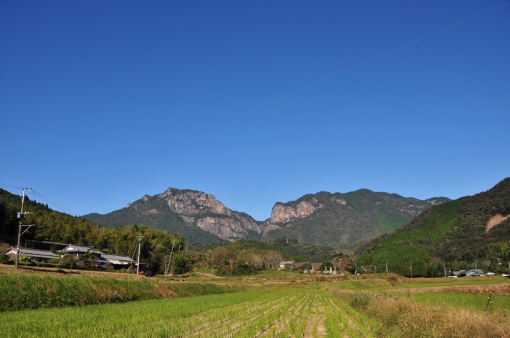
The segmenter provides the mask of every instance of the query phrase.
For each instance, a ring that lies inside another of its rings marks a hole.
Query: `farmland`
[[[477,279],[409,279],[394,275],[343,276],[339,278],[313,278],[296,275],[289,279],[287,273],[266,275],[264,279],[254,278],[224,278],[199,281],[197,275],[186,281],[141,280],[141,285],[162,284],[174,291],[169,298],[132,301],[110,304],[58,307],[0,312],[0,329],[4,337],[38,337],[42,336],[61,337],[72,335],[79,337],[321,337],[378,337],[382,336],[401,337],[413,336],[420,337],[509,337],[510,317],[510,282],[500,277]],[[17,276],[16,283],[34,282],[34,276],[27,274],[25,278]],[[117,285],[123,288],[130,285],[111,281],[108,285]],[[85,283],[90,283],[91,276],[82,276],[75,279],[83,278]],[[56,281],[46,276],[40,280]],[[65,276],[59,278],[70,279],[74,277]]]
[[[11,312],[1,314],[0,330],[12,337],[37,337],[42,336],[63,337],[72,332],[74,336],[119,337],[133,336],[144,337],[287,337],[305,337],[342,336],[345,332],[349,336],[373,336],[374,332],[369,320],[329,293],[321,290],[311,289],[267,292],[253,291],[230,294],[174,299],[144,301],[119,304]]]

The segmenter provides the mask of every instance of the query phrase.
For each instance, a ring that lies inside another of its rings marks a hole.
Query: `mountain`
[[[104,215],[90,214],[83,216],[89,220],[105,226],[140,224],[177,233],[195,243],[215,243],[221,241],[233,241],[241,239],[262,239],[272,241],[285,237],[298,240],[298,242],[332,247],[347,247],[374,237],[379,234],[391,231],[405,223],[420,212],[434,205],[449,200],[445,198],[437,198],[424,201],[412,198],[405,198],[395,194],[379,193],[364,189],[345,194],[322,192],[312,195],[305,195],[296,201],[285,203],[276,203],[271,214],[271,218],[263,222],[257,221],[247,214],[229,209],[212,195],[197,191],[168,188],[164,193],[153,196],[145,196],[121,209]]]
[[[209,243],[216,243],[226,241],[234,241],[240,239],[258,239],[263,230],[264,225],[245,213],[234,211],[229,209],[212,195],[197,191],[189,190],[182,190],[170,188],[163,193],[153,196],[146,195],[122,209],[103,215],[95,213],[83,216],[87,219],[109,227],[120,225],[142,224],[159,229],[177,233],[192,242]]]
[[[433,206],[450,200],[444,197],[432,198],[424,201],[413,198],[406,198],[399,195],[380,192],[374,192],[367,189],[362,189],[347,193],[336,193],[322,192],[306,195],[295,201],[284,203],[276,203],[272,210],[271,218],[265,222],[265,227],[262,238],[266,240],[272,240],[283,237],[295,238],[302,243],[308,243],[333,247],[351,247],[376,236],[393,230],[403,225],[419,213]]]
[[[410,263],[427,269],[435,262],[449,262],[455,268],[471,268],[474,262],[489,261],[494,262],[501,258],[507,263],[510,259],[510,178],[506,178],[488,191],[465,197],[436,206],[421,213],[409,223],[390,234],[384,235],[356,248],[356,252],[360,258],[362,264],[385,263],[402,266],[408,271]],[[444,267],[441,263],[440,269],[442,274]]]

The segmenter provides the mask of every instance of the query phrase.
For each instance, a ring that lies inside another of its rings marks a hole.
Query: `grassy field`
[[[501,277],[450,279],[410,279],[396,275],[331,276],[311,275],[299,275],[295,273],[270,271],[256,276],[229,278],[219,278],[207,271],[198,271],[174,280],[151,279],[131,275],[77,272],[38,271],[26,269],[4,271],[0,270],[0,308],[0,329],[3,337],[38,337],[43,336],[62,337],[71,335],[81,337],[310,337],[510,337],[510,281]],[[103,297],[114,294],[120,296],[111,301],[123,302],[119,304],[87,305],[101,303]],[[12,306],[24,302],[35,305],[20,307],[26,310],[18,311]],[[74,297],[72,302],[57,302]],[[151,297],[164,299],[143,300]]]
[[[38,337],[42,336],[67,337],[70,333],[77,337],[264,337],[340,337],[346,334],[351,337],[375,337],[377,325],[329,293],[319,290],[305,289],[286,291],[250,292],[175,299],[156,300],[117,304],[11,312],[0,314],[0,331],[4,333],[2,337]]]
[[[151,279],[141,276],[117,274],[86,273],[82,274],[78,271],[73,273],[39,270],[18,269],[5,273],[0,273],[0,311],[14,311],[18,310],[103,304],[166,298],[172,298],[238,292],[243,288],[235,283],[225,283],[219,284],[196,281],[165,281],[161,279]]]
[[[488,293],[473,294],[469,293],[438,292],[432,293],[418,293],[412,295],[412,300],[425,304],[436,305],[445,305],[460,308],[470,308],[482,311],[506,311],[510,310],[510,296],[491,295]]]

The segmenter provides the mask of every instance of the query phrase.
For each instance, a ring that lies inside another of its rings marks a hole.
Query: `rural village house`
[[[29,257],[32,259],[37,259],[40,261],[46,261],[50,259],[57,259],[62,258],[66,255],[72,255],[73,260],[76,261],[82,256],[86,254],[88,255],[92,255],[92,260],[97,263],[97,267],[104,268],[106,264],[110,264],[116,268],[128,267],[129,265],[134,263],[134,260],[129,257],[120,255],[108,254],[102,252],[93,247],[74,245],[70,244],[61,250],[58,250],[56,254],[48,250],[20,248],[20,255],[24,255]],[[5,253],[11,260],[15,260],[17,248],[12,247],[11,250]]]

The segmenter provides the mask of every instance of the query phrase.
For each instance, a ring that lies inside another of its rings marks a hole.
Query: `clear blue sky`
[[[0,149],[0,187],[19,194],[13,187],[32,187],[57,203],[52,208],[77,215],[93,212],[106,213],[123,207],[146,194],[155,195],[170,187],[200,190],[214,195],[229,208],[246,212],[259,220],[268,218],[275,201],[286,202],[317,191],[346,192],[364,188],[424,199],[436,196],[455,198],[487,190],[510,173],[510,3],[387,55],[384,54],[500,5],[506,1],[405,1],[0,1],[0,121],[2,145]],[[314,85],[309,85],[343,71],[347,71]]]

